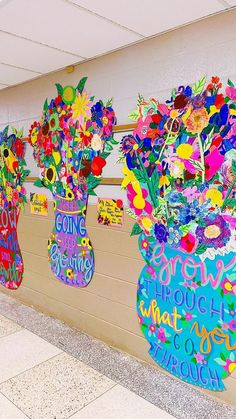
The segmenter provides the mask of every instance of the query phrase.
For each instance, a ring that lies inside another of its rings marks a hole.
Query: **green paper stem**
[[[200,135],[200,133],[197,138],[198,138],[198,139],[200,154],[202,169],[202,183],[205,183],[205,167],[204,154],[203,147]]]
[[[230,195],[233,189],[236,182],[236,177],[235,177],[233,182],[232,183],[229,188],[226,196],[223,202],[222,209],[223,210],[226,205],[226,202]]]
[[[157,208],[159,205],[158,201],[153,190],[151,183],[151,181],[146,171],[146,169],[139,154],[138,153],[138,156],[137,156],[141,167],[143,171],[144,175],[146,179],[147,185],[154,208]]]
[[[172,128],[174,123],[176,119],[177,118],[173,118],[170,128],[170,131],[169,129],[168,134],[164,143],[160,152],[158,159],[160,161],[161,158],[166,146],[167,141],[169,140]]]

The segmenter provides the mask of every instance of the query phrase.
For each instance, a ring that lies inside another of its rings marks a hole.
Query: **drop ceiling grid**
[[[65,67],[128,45],[159,33],[221,11],[236,4],[236,0],[213,0],[209,1],[203,0],[153,0],[119,0],[119,2],[113,2],[109,0],[39,0],[9,0],[0,7],[0,89],[32,79],[40,75],[55,71]]]

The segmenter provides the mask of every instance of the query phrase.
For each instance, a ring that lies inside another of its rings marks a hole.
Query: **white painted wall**
[[[77,66],[73,74],[68,74],[64,71],[54,73],[42,78],[0,91],[0,129],[9,124],[19,128],[24,126],[24,135],[27,136],[31,123],[40,116],[42,106],[46,97],[50,98],[55,96],[56,90],[53,84],[57,82],[63,84],[76,84],[83,75],[88,75],[87,89],[98,98],[106,99],[110,97],[114,97],[114,107],[118,120],[118,125],[130,122],[127,117],[128,113],[135,107],[138,91],[146,97],[154,96],[161,100],[168,98],[172,88],[181,84],[192,83],[199,79],[204,74],[220,76],[224,82],[229,78],[236,82],[236,9],[234,9],[144,42],[107,55]],[[115,164],[117,152],[110,157],[104,173],[105,177],[120,177],[122,168]],[[125,197],[118,186],[102,186],[97,189],[99,196]],[[32,175],[37,175],[30,150],[27,154],[28,165],[32,168]],[[34,186],[27,184],[28,192],[34,190]],[[93,42],[102,42],[101,38]]]

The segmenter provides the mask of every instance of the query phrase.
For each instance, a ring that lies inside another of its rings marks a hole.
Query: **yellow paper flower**
[[[128,184],[132,183],[133,185],[136,182],[138,182],[134,174],[131,170],[130,171],[126,165],[122,168],[122,171],[124,175],[123,182],[122,180],[121,186],[122,188],[126,188]]]
[[[176,160],[171,163],[169,169],[170,167],[170,172],[171,176],[175,178],[175,179],[180,178],[183,176],[183,172],[185,167],[183,162],[179,160]]]
[[[6,189],[6,197],[8,202],[12,200],[12,188],[9,186],[7,186]]]
[[[215,205],[222,206],[223,202],[223,197],[221,191],[218,190],[214,188],[210,188],[206,193],[206,198],[209,199],[210,199],[212,205],[215,206]]]
[[[177,154],[180,158],[185,159],[189,159],[193,153],[194,149],[193,148],[190,144],[181,144],[177,147],[176,152]]]
[[[72,269],[67,269],[66,274],[68,278],[73,279],[74,277],[74,273]]]
[[[77,97],[76,97],[74,102],[71,107],[73,111],[73,115],[71,116],[75,119],[78,118],[78,120],[81,116],[85,117],[90,114],[90,109],[89,104],[90,100],[86,92],[83,92],[82,96],[80,93]]]
[[[208,125],[209,120],[209,116],[207,111],[206,108],[202,108],[198,109],[194,109],[189,116],[186,121],[186,125],[188,132],[195,134],[200,134],[204,128]]]

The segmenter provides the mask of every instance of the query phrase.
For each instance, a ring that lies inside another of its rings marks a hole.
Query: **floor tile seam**
[[[0,391],[0,394],[4,397],[14,406],[23,414],[29,419],[31,418],[18,406],[10,399],[9,398],[9,397],[4,394]]]
[[[113,389],[119,385],[119,383],[117,383],[113,380],[110,381],[113,381],[115,384],[113,386],[108,389],[98,396],[96,397],[91,401],[86,404],[77,411],[75,412],[71,415],[66,418],[67,419],[71,418],[72,416],[81,411],[88,406],[95,402],[95,401],[103,396]]]
[[[63,345],[64,346],[64,350],[63,350],[58,346],[54,344],[53,344],[44,338],[45,337],[40,336],[31,330],[26,327],[21,326],[21,324],[20,323],[16,323],[19,324],[22,328],[23,329],[17,332],[22,332],[20,331],[25,330],[31,333],[40,338],[51,345],[60,350],[60,353],[57,355],[60,355],[62,353],[64,353],[72,357],[78,361],[81,362],[87,366],[91,368],[102,376],[104,376],[117,384],[121,383],[120,382],[120,380],[115,379],[111,379],[110,377],[103,373],[101,373],[97,368],[96,370],[96,365],[91,366],[89,363],[82,360],[77,357],[71,353],[71,351]],[[81,332],[75,329],[76,332],[80,334],[82,334]],[[122,380],[128,378],[127,376],[122,379]],[[126,356],[129,356],[129,354],[126,354]],[[138,361],[136,358],[134,359],[137,361]],[[36,366],[41,364],[42,363],[36,365]],[[108,348],[110,349],[109,345]],[[51,319],[55,320],[52,318],[51,318]],[[43,360],[42,364],[44,362]],[[16,377],[18,375],[17,373]],[[85,335],[88,336],[90,335]],[[96,341],[95,344],[96,346]],[[13,378],[15,377],[10,377]],[[0,385],[2,384],[1,382]]]
[[[38,363],[31,367],[24,370],[13,376],[8,378],[8,379],[1,382],[0,383],[0,392],[2,392],[1,390],[1,386],[11,380],[16,378],[25,373],[30,371],[39,366],[57,357],[63,353],[65,352],[63,351],[61,351],[61,352],[43,361]],[[5,394],[3,393],[2,393],[3,395]]]
[[[143,361],[125,352],[123,352],[117,348],[114,347],[114,348],[108,345],[96,338],[77,329],[70,326],[66,325],[63,321],[59,320],[62,325],[68,328],[72,331],[80,335],[82,335],[86,336],[91,339],[95,345],[98,343],[102,343],[106,348],[117,351],[121,354],[124,354],[132,359],[136,359],[136,362],[142,363]],[[49,343],[62,351],[61,346],[60,346],[54,343],[52,343],[48,340],[30,329],[29,326],[25,326],[22,321],[17,318],[13,320],[17,324],[23,329],[24,329],[39,337],[45,341],[45,342]],[[69,354],[77,359],[75,356],[70,353],[68,349],[66,349],[66,344],[64,345],[63,343],[63,351]],[[44,318],[48,319],[52,321],[58,320],[53,317],[46,315],[43,313]],[[33,308],[33,309],[36,314],[37,315],[41,317],[40,315],[41,313],[36,311],[38,310]],[[21,305],[26,308],[26,310],[31,307],[23,304]],[[135,334],[131,331],[130,334],[140,337],[140,336]],[[10,320],[13,318],[7,316],[4,316]],[[111,323],[107,322],[105,322],[109,324]],[[121,327],[117,326],[115,326],[119,328]],[[144,364],[148,365],[146,362]],[[90,366],[89,364],[86,365]]]

